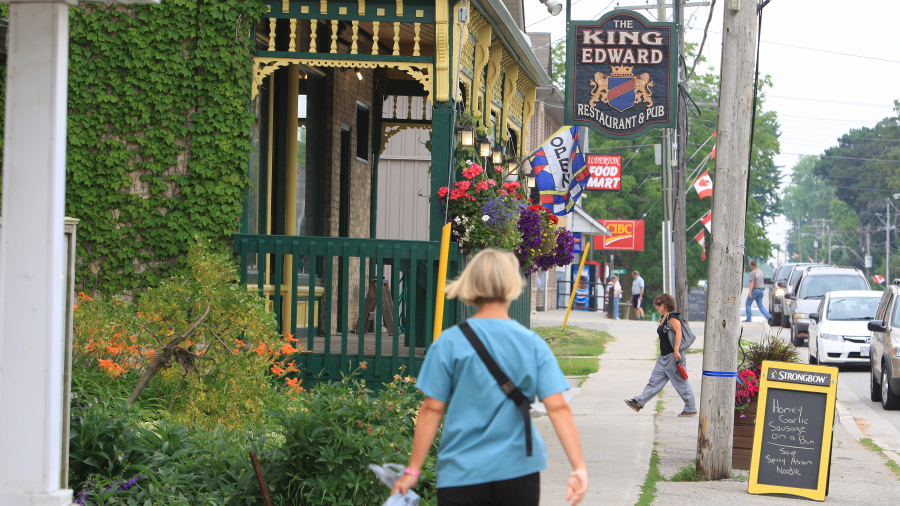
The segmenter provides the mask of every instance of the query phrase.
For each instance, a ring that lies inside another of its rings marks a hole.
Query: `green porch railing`
[[[296,355],[296,364],[304,380],[336,380],[366,363],[366,369],[359,371],[367,381],[389,381],[396,374],[416,376],[432,341],[440,244],[436,242],[346,238],[257,235],[235,235],[234,250],[240,257],[240,281],[265,299],[274,312],[281,331],[291,333],[304,344],[304,349],[311,352]],[[474,313],[474,309],[456,301],[449,301],[445,307],[444,328],[454,325]],[[511,316],[528,327],[530,322],[530,292],[527,288],[511,307]],[[448,280],[456,277],[466,263],[456,244],[451,244],[448,262]]]

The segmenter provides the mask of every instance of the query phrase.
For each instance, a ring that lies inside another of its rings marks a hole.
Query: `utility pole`
[[[886,200],[886,265],[885,286],[891,283],[890,276],[890,233],[891,229],[890,220],[890,201],[888,197]]]
[[[686,259],[686,187],[687,168],[688,124],[686,106],[678,89],[678,102],[676,133],[677,151],[677,165],[674,174],[674,189],[675,203],[673,229],[674,248],[675,299],[678,310],[687,318],[689,317]],[[679,56],[684,54],[684,0],[675,0],[674,18],[679,36]],[[679,64],[678,80],[686,78]]]
[[[673,274],[672,229],[673,211],[674,205],[673,198],[672,163],[672,129],[661,129],[662,169],[663,214],[661,242],[663,266],[662,270],[663,276],[663,292],[671,294],[675,292],[673,284],[674,278]],[[665,0],[657,0],[658,21],[663,21],[667,20]]]
[[[799,261],[803,263],[802,248],[802,235],[800,226],[800,222],[798,219],[797,225],[798,247]]]
[[[740,300],[745,249],[745,232],[749,145],[754,77],[755,42],[757,34],[757,2],[727,1],[724,14],[719,101],[716,184],[712,205],[712,233],[710,238],[709,287],[704,336],[705,340],[699,417],[697,467],[707,481],[728,478],[731,474],[735,381],[740,330],[739,315],[735,305]]]

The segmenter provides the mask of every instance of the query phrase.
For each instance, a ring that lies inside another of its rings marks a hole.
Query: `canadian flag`
[[[706,170],[695,182],[693,186],[696,191],[701,199],[712,196],[713,190],[713,184],[711,178]]]
[[[881,284],[885,281],[885,278],[879,275],[875,275],[872,277],[875,282]]]
[[[701,258],[702,260],[706,260],[705,241],[705,230],[701,229],[699,233],[695,236],[694,240],[700,244],[703,249],[703,252]]]
[[[715,159],[716,155],[716,146],[715,143],[712,149],[710,157],[711,159]],[[715,131],[713,134],[713,137],[717,138],[717,135]]]
[[[701,222],[703,223],[707,230],[711,232],[711,211],[709,211],[701,218]]]

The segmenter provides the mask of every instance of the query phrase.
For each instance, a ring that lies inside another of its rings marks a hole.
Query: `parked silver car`
[[[871,367],[870,382],[870,397],[873,402],[881,402],[884,409],[891,410],[900,408],[900,280],[895,280],[893,284],[887,286],[883,294],[874,319],[868,323],[868,329],[871,333],[869,358]]]
[[[795,271],[799,274],[802,270],[808,266],[817,264],[797,263],[786,263],[779,266],[774,273],[772,278],[765,278],[766,285],[772,285],[768,291],[768,306],[771,316],[770,325],[784,326],[785,321],[783,310],[784,294],[791,291],[788,282],[791,278],[791,274]]]
[[[816,312],[821,300],[827,292],[842,290],[870,290],[869,284],[863,272],[853,267],[821,266],[808,267],[799,277],[792,292],[784,295],[790,324],[791,340],[795,346],[802,346],[809,336],[808,329],[810,321],[809,314]]]

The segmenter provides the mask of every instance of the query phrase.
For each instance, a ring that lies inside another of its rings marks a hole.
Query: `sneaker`
[[[626,405],[627,405],[636,412],[639,412],[642,408],[637,402],[636,400],[632,399],[627,399],[629,400],[625,400]]]
[[[698,413],[696,412],[691,412],[683,411],[676,416],[681,417],[690,417],[697,416]]]
[[[752,322],[752,320],[746,319],[748,320],[743,320],[743,322]]]

